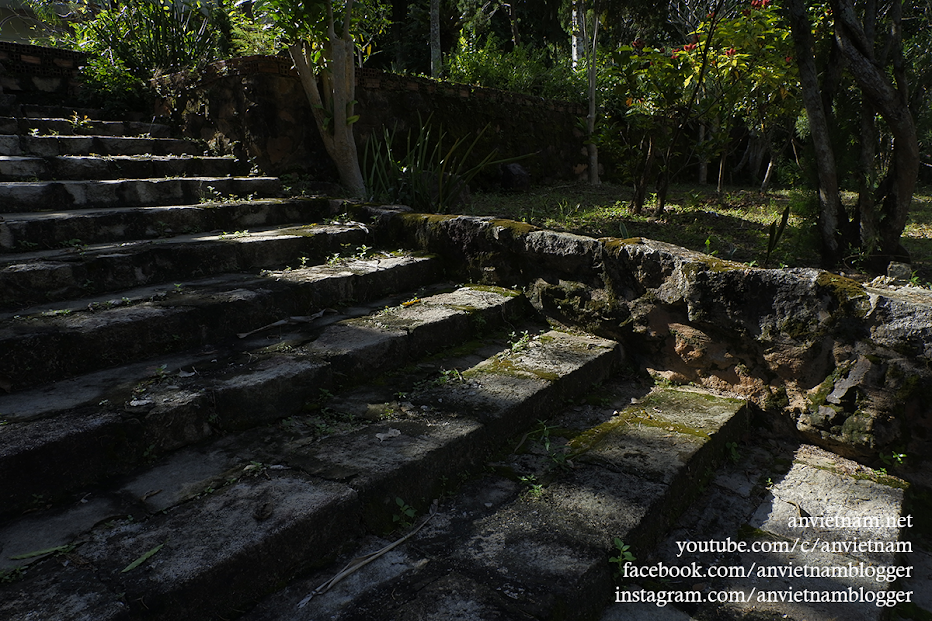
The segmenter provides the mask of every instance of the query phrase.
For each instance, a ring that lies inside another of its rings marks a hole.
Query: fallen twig
[[[297,608],[302,608],[316,596],[324,593],[345,578],[396,547],[414,535],[428,523],[437,513],[437,500],[432,503],[429,515],[423,520],[421,524],[402,537],[377,551],[353,559],[339,572],[332,578],[315,589],[297,604]]]
[[[251,331],[237,334],[240,339],[246,338],[257,333],[276,327],[292,324],[310,323],[322,316],[332,309],[324,309],[309,316],[294,316],[283,319]]]

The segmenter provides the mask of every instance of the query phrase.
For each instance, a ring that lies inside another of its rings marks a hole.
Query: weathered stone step
[[[476,321],[492,326],[521,311],[521,300],[501,293],[466,289],[430,297],[412,309],[402,305],[371,318],[364,317],[319,328],[316,340],[306,333],[287,335],[284,341],[251,343],[252,349],[245,352],[216,352],[188,357],[185,367],[135,367],[107,387],[103,374],[89,379],[98,392],[83,395],[80,402],[56,387],[19,396],[14,395],[0,402],[10,417],[2,441],[0,472],[13,472],[25,467],[37,474],[7,485],[5,513],[28,505],[39,492],[49,499],[132,467],[141,461],[205,439],[219,431],[240,430],[301,413],[306,403],[318,400],[322,389],[331,388],[335,381],[358,381],[360,370],[374,375],[476,334]],[[58,411],[50,402],[67,409]]]
[[[394,419],[321,438],[319,429],[296,420],[267,432],[258,429],[234,445],[218,443],[202,449],[201,456],[180,454],[139,474],[118,492],[84,498],[92,507],[69,507],[59,518],[85,510],[81,527],[60,530],[57,536],[78,545],[68,566],[42,561],[27,569],[25,580],[1,587],[0,612],[16,615],[47,610],[65,592],[75,590],[106,619],[118,614],[168,619],[232,614],[306,567],[319,566],[353,538],[363,534],[364,525],[390,525],[394,497],[429,497],[448,479],[476,467],[488,450],[501,444],[504,438],[488,430],[480,420],[428,408],[390,415]],[[599,339],[552,333],[540,341],[534,356],[507,348],[496,360],[512,363],[501,382],[494,381],[495,371],[480,372],[492,384],[511,385],[515,398],[506,400],[493,388],[482,417],[533,420],[550,399],[577,394],[591,381],[607,375],[619,360],[615,343]],[[33,533],[33,540],[17,540],[17,547],[28,547],[41,538],[38,528],[26,528],[25,522],[44,518],[37,514],[7,525],[3,535]],[[95,511],[97,521],[120,515],[129,502],[137,504],[133,520],[118,519],[92,529],[94,520],[86,515]],[[544,380],[537,376],[544,369],[559,369],[555,378]],[[477,394],[487,390],[480,381],[471,388]],[[517,377],[513,369],[524,369],[527,376]],[[208,490],[190,484],[208,482]],[[98,577],[81,573],[92,568]],[[222,472],[221,483],[210,484]],[[401,309],[412,313],[416,304]]]
[[[193,204],[226,196],[243,197],[247,196],[274,197],[280,193],[281,181],[274,177],[179,177],[175,178],[132,179],[89,181],[0,182],[0,213],[9,213],[21,211],[44,211],[89,208],[152,206],[171,204]]]
[[[271,272],[242,279],[230,277],[204,281],[180,281],[166,286],[164,291],[138,303],[124,304],[139,298],[132,290],[120,292],[121,298],[82,300],[65,304],[57,309],[30,314],[18,314],[3,321],[0,330],[0,347],[5,353],[0,362],[0,376],[8,392],[181,349],[213,345],[236,335],[291,316],[305,316],[348,299],[372,299],[388,292],[413,289],[436,278],[440,268],[435,259],[399,256],[327,266]],[[326,236],[326,243],[335,243],[341,236]],[[356,239],[355,231],[345,231],[345,238]]]
[[[150,458],[205,439],[218,431],[241,430],[300,413],[307,402],[319,399],[321,389],[331,388],[335,381],[355,381],[393,368],[476,334],[477,324],[494,326],[522,311],[522,300],[510,293],[467,288],[426,298],[415,305],[398,304],[375,315],[333,322],[342,316],[309,320],[302,332],[263,331],[259,337],[178,357],[158,360],[113,372],[94,374],[75,381],[0,398],[6,426],[0,438],[0,472],[12,472],[25,468],[36,473],[4,487],[3,514],[29,505],[35,493],[54,497],[132,467],[145,456]],[[79,386],[80,394],[72,394],[72,387]]]
[[[697,618],[777,618],[798,621],[829,621],[833,619],[876,621],[887,618],[886,607],[875,603],[911,591],[910,599],[916,604],[928,592],[931,575],[921,567],[913,548],[918,516],[908,517],[904,503],[905,481],[814,447],[786,440],[753,437],[731,449],[728,463],[716,471],[698,500],[683,514],[664,542],[650,555],[638,558],[640,565],[665,564],[670,567],[717,566],[733,570],[720,576],[667,579],[665,588],[674,592],[692,592],[696,583],[702,584],[703,601],[693,603],[689,611]],[[680,548],[688,542],[729,541],[771,547],[711,553]],[[602,621],[622,620],[635,604],[618,602],[610,607]],[[788,592],[816,593],[816,600],[786,600]],[[707,593],[728,593],[727,603],[708,601]],[[895,584],[875,576],[890,570],[901,577]],[[846,601],[850,588],[860,599],[861,588],[872,600]],[[638,592],[648,581],[629,581],[629,592]],[[835,602],[818,601],[825,594]]]
[[[360,225],[318,225],[296,226],[283,225],[249,230],[181,235],[165,239],[84,245],[82,240],[69,240],[67,248],[18,254],[0,255],[0,308],[10,308],[126,289],[157,283],[176,281],[225,272],[233,272],[298,265],[317,264],[346,249],[361,247],[367,239],[367,231]]]
[[[47,135],[143,136],[147,137],[166,138],[171,136],[171,129],[163,124],[128,121],[99,120],[89,114],[74,111],[63,117],[0,117],[0,134]]]
[[[333,201],[323,198],[295,198],[266,200],[209,202],[196,205],[185,205],[125,208],[71,210],[66,212],[5,214],[0,222],[0,252],[22,252],[39,249],[61,248],[65,244],[94,244],[107,241],[111,242],[162,238],[187,233],[225,229],[234,231],[280,224],[303,222],[318,222],[333,215],[334,209]]]
[[[33,156],[0,156],[0,180],[12,181],[21,180],[65,180],[139,178],[183,176],[208,176],[215,177],[248,174],[248,162],[241,163],[229,157],[177,156],[132,156],[128,155],[106,156],[83,156],[59,156],[48,158]]]
[[[601,406],[573,406],[529,431],[513,454],[493,466],[506,476],[486,476],[465,486],[455,497],[441,501],[435,516],[410,541],[323,594],[307,597],[340,569],[340,562],[298,581],[264,601],[244,617],[250,621],[338,619],[455,618],[464,611],[467,619],[588,619],[596,617],[615,594],[610,557],[616,536],[639,555],[652,548],[685,505],[698,494],[700,482],[725,458],[727,442],[736,441],[747,425],[748,411],[744,402],[697,392],[661,389],[620,412],[613,408],[643,390],[614,381],[596,392]],[[349,556],[360,556],[388,543],[370,541]]]
[[[88,155],[92,154],[105,155],[203,155],[204,148],[189,140],[168,138],[120,137],[98,136],[41,136],[19,135],[0,135],[0,155],[15,156],[36,156],[49,157],[69,155]]]
[[[91,108],[83,106],[43,105],[31,103],[25,103],[15,106],[11,116],[30,118],[68,118],[77,113],[81,118],[85,117],[101,120],[143,122],[152,118],[139,112],[129,111],[107,110],[99,108]]]

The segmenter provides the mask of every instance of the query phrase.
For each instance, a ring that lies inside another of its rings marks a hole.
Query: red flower
[[[735,55],[736,51],[733,47],[726,50],[725,54],[730,57]]]

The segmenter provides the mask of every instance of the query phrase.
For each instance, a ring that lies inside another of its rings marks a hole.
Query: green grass
[[[644,237],[670,243],[735,261],[761,264],[766,254],[770,224],[780,218],[788,202],[791,210],[786,230],[771,259],[771,267],[815,267],[820,265],[819,242],[815,226],[816,210],[814,195],[792,190],[777,190],[762,194],[753,189],[729,188],[719,196],[712,186],[685,185],[671,187],[665,213],[659,218],[652,217],[653,205],[648,202],[642,215],[633,215],[629,209],[631,190],[627,187],[608,184],[597,186],[577,184],[534,188],[526,194],[475,194],[467,213],[473,215],[492,215],[530,223],[545,228],[599,237]],[[911,253],[921,282],[932,281],[932,188],[921,188],[914,199],[914,207],[903,237],[903,244]],[[852,272],[855,266],[847,266],[846,273]]]

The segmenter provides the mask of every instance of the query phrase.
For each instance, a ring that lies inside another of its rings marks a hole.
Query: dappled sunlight
[[[784,235],[773,254],[772,265],[795,267],[819,265],[819,249],[811,218],[799,212],[801,201],[792,191],[777,191],[761,194],[756,189],[730,188],[719,195],[712,186],[680,185],[672,186],[665,211],[658,217],[653,214],[653,205],[648,203],[641,214],[632,214],[630,207],[631,188],[609,184],[598,186],[574,184],[536,188],[526,194],[477,194],[468,213],[475,215],[497,215],[547,228],[597,237],[643,237],[675,244],[721,258],[760,265],[766,254],[770,224],[780,217],[787,204],[791,204],[791,214]]]

